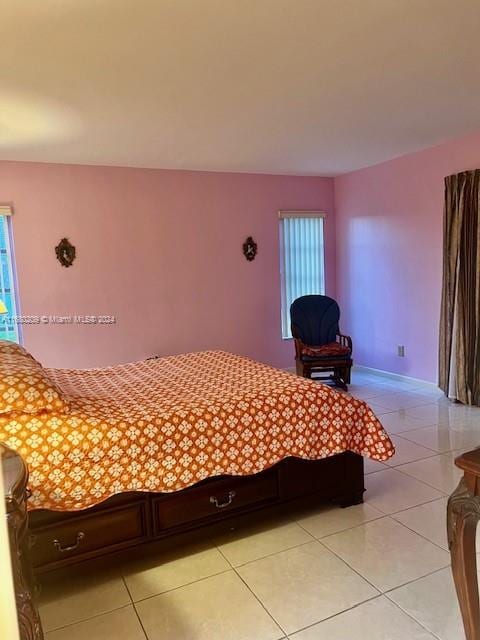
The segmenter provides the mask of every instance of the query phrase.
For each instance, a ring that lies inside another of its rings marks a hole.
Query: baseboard
[[[424,386],[428,388],[438,389],[438,385],[432,382],[404,375],[386,371],[361,365],[353,365],[352,370],[359,372],[369,373],[387,378],[393,380],[401,381],[413,384],[417,386]],[[288,367],[283,369],[290,373],[295,373],[296,371],[295,367]]]
[[[410,383],[414,384],[418,386],[425,386],[431,388],[438,389],[438,385],[432,382],[408,376],[378,369],[361,365],[353,365],[353,371],[363,372],[370,373],[391,379]]]

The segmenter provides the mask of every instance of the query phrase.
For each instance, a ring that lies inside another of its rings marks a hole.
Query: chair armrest
[[[350,336],[347,336],[339,333],[338,335],[337,333],[337,340],[342,346],[346,346],[347,347],[352,351],[352,340]]]

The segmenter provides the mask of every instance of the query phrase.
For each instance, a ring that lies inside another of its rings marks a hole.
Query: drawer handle
[[[66,546],[62,546],[62,545],[58,539],[53,540],[53,544],[60,553],[68,552],[74,550],[78,548],[81,542],[85,537],[85,533],[81,531],[77,533],[75,544],[70,545]]]
[[[227,496],[226,500],[223,502],[219,502],[216,496],[211,496],[210,499],[210,503],[215,505],[216,508],[221,509],[226,507],[230,505],[235,497],[236,496],[236,492],[234,491],[230,491]]]

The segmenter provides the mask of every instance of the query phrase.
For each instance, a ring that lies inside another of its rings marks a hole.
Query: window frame
[[[285,296],[286,296],[285,250],[283,226],[283,220],[290,218],[311,218],[322,219],[323,249],[323,253],[321,257],[323,264],[323,293],[325,296],[327,288],[326,257],[326,231],[327,213],[323,210],[278,210],[279,232],[279,246],[280,278],[281,301],[280,312],[280,331],[282,340],[291,340],[294,338],[290,335],[284,335],[284,321],[283,312],[286,306]],[[290,333],[289,316],[286,320],[288,323],[288,332]]]
[[[11,207],[0,206],[0,224],[4,225],[4,229],[6,242],[6,249],[7,261],[13,308],[8,310],[8,314],[5,319],[8,323],[8,318],[14,318],[15,322],[14,337],[16,338],[12,342],[23,345],[23,333],[21,324],[16,320],[20,315],[20,308],[18,283],[13,232],[13,217]],[[0,277],[3,279],[3,273]]]

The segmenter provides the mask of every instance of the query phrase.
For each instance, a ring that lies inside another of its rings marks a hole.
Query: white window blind
[[[0,299],[6,306],[8,313],[0,315],[0,339],[4,339],[19,343],[20,338],[18,325],[15,319],[18,313],[18,307],[16,293],[16,288],[15,267],[13,259],[11,228],[11,209],[6,207],[0,207]]]
[[[320,212],[280,212],[280,233],[281,285],[281,312],[282,338],[291,338],[290,317],[290,306],[295,299],[304,295],[325,293],[324,240],[324,214]]]

